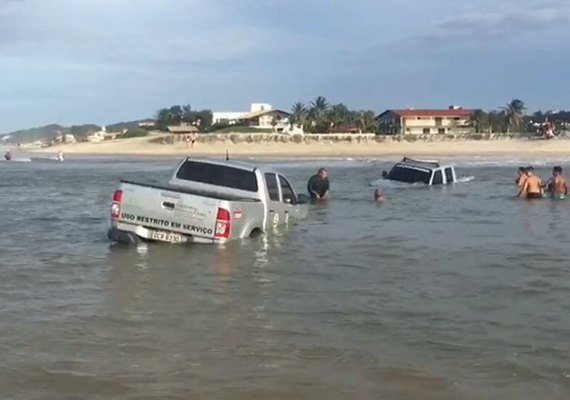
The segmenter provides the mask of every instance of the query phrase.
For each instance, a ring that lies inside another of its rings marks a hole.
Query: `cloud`
[[[490,39],[511,42],[529,38],[538,33],[545,35],[567,30],[570,23],[570,5],[562,2],[555,2],[538,5],[533,2],[527,3],[525,8],[524,3],[514,6],[512,3],[498,9],[481,12],[471,12],[448,17],[434,23],[419,36],[422,41],[433,45],[454,44],[460,39],[464,45],[466,42],[477,43],[484,43]]]

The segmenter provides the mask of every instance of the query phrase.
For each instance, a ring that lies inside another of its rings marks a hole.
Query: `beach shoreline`
[[[207,156],[225,156],[226,152],[234,156],[297,157],[368,157],[383,156],[438,157],[461,156],[570,156],[570,140],[562,140],[542,141],[522,139],[470,140],[428,141],[396,141],[380,142],[367,140],[359,142],[343,141],[322,141],[295,143],[267,142],[234,142],[230,140],[220,141],[198,141],[193,148],[186,143],[163,144],[152,138],[147,137],[91,143],[64,144],[40,149],[25,149],[34,153],[56,153],[61,150],[67,155],[106,156],[180,156],[184,155]]]

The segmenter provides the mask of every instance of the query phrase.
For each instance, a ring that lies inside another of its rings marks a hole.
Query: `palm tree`
[[[326,116],[328,120],[333,128],[338,128],[340,125],[349,123],[350,115],[350,111],[344,104],[340,103],[331,107]]]
[[[475,132],[477,133],[481,133],[489,128],[489,115],[482,110],[480,109],[476,109],[478,110],[475,110],[470,122],[473,127],[475,128]]]
[[[525,103],[521,100],[515,99],[503,107],[501,107],[505,120],[507,131],[508,134],[512,128],[519,130],[521,129],[524,121],[524,112],[526,109]]]
[[[324,121],[326,114],[329,109],[329,105],[325,97],[319,95],[315,100],[311,102],[311,107],[309,111],[310,117],[316,121],[314,122],[320,123]]]
[[[325,98],[319,95],[315,100],[311,102],[309,110],[307,116],[307,123],[309,130],[313,133],[325,133],[330,131],[330,123],[326,120],[328,109],[329,111],[329,105]]]
[[[377,131],[376,114],[375,112],[368,110],[370,111],[359,111],[358,116],[357,123],[361,132],[369,133]]]
[[[303,126],[305,123],[307,115],[307,109],[303,103],[298,102],[293,104],[289,118],[290,123],[292,130],[296,124],[296,126]]]

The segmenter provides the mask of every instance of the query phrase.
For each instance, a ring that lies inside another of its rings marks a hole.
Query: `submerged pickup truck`
[[[442,165],[437,161],[415,160],[405,156],[401,161],[395,164],[389,172],[384,171],[381,178],[388,180],[405,183],[423,183],[430,186],[435,185],[440,185],[451,184],[457,182],[457,177],[453,165]]]
[[[169,183],[163,186],[139,183],[123,180],[114,194],[111,210],[111,227],[108,232],[109,239],[123,243],[138,243],[142,241],[157,241],[175,243],[222,243],[235,239],[254,236],[266,232],[269,227],[288,223],[290,219],[301,219],[308,215],[308,196],[297,195],[285,176],[272,169],[239,162],[185,159],[178,165]]]

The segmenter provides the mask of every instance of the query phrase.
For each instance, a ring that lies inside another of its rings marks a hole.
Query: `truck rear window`
[[[422,183],[429,184],[431,176],[431,172],[428,170],[424,170],[417,168],[412,168],[395,165],[392,169],[388,175],[387,178],[392,180],[409,183]]]
[[[255,172],[227,166],[191,161],[186,161],[180,168],[176,175],[178,179],[231,188],[245,191],[254,192],[258,192],[258,186]]]

